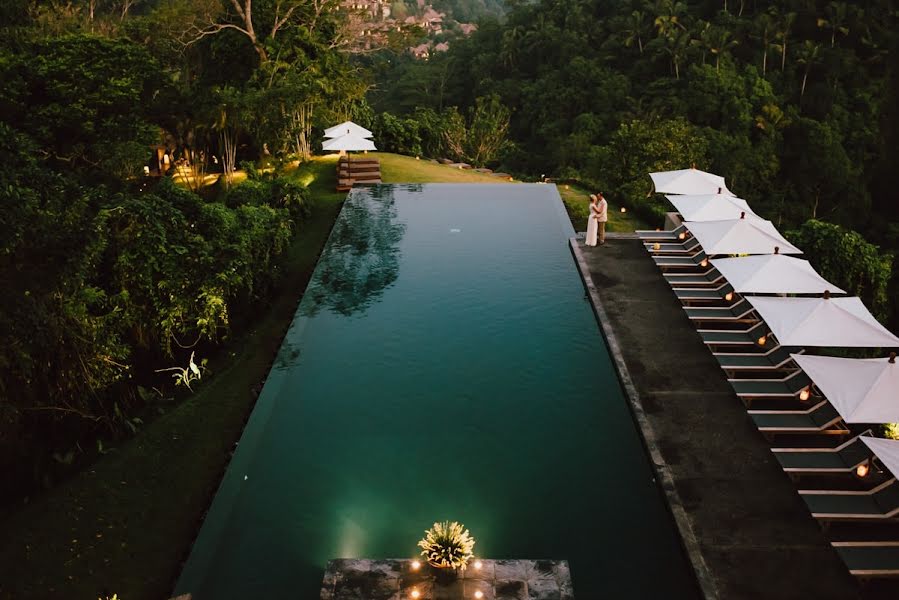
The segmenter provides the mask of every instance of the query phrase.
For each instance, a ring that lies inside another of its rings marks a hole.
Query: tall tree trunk
[[[785,61],[787,49],[787,40],[785,35],[782,47],[782,72],[786,71],[785,70]]]
[[[804,73],[802,81],[800,97],[800,103],[801,103],[806,87],[807,79],[809,72],[809,67],[807,66]]]
[[[638,33],[638,45],[639,51],[642,56],[643,53],[643,48],[641,36]]]
[[[226,188],[230,188],[232,184],[236,165],[236,148],[237,146],[236,131],[232,131],[229,127],[224,127],[220,133],[220,138],[224,176]]]
[[[816,191],[814,204],[811,218],[816,220],[817,216],[817,211],[819,203],[820,192]]]

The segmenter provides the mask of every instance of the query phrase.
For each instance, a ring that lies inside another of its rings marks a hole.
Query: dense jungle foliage
[[[899,209],[894,176],[899,168],[899,6],[892,0],[849,2],[822,0],[735,1],[615,0],[538,0],[534,2],[510,2],[505,21],[483,21],[475,35],[425,62],[393,57],[371,63],[379,82],[369,99],[377,112],[388,111],[406,126],[476,107],[479,98],[495,97],[510,110],[509,143],[489,161],[512,172],[536,178],[542,175],[580,179],[660,226],[667,202],[652,193],[648,172],[688,167],[692,164],[727,177],[728,186],[784,231],[798,228],[810,218],[826,225],[804,227],[802,241],[815,265],[853,290],[867,290],[867,299],[878,298],[874,309],[897,325],[896,281],[886,290],[899,244]],[[837,259],[819,257],[844,251],[842,240],[856,237],[858,232],[866,250],[852,255],[863,263],[856,274],[827,268]],[[835,238],[826,223],[845,228]]]
[[[361,99],[365,89],[340,49],[346,34],[335,2],[209,2],[205,0],[30,2],[2,2],[0,49],[0,275],[0,467],[5,482],[0,500],[23,494],[123,435],[129,435],[175,394],[174,384],[195,381],[216,345],[254,323],[278,280],[280,256],[298,233],[311,206],[305,186],[270,169],[256,171],[254,163],[274,165],[310,154],[313,124],[343,117]],[[250,161],[247,182],[233,186],[237,161]]]

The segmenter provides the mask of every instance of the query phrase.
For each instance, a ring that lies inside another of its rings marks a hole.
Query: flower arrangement
[[[464,526],[457,522],[446,522],[435,522],[433,526],[425,532],[427,536],[418,542],[418,546],[422,548],[421,555],[425,557],[430,565],[437,568],[444,568],[464,570],[472,557],[475,540]]]

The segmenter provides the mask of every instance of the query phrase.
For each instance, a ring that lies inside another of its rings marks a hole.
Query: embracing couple
[[[607,202],[600,191],[600,193],[590,195],[590,203],[588,221],[586,236],[586,245],[591,246],[597,246],[597,237],[600,245],[605,244],[605,229],[608,218],[607,212],[608,206]]]

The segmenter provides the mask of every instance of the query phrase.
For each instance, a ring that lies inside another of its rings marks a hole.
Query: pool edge
[[[720,596],[697,539],[688,519],[683,503],[676,489],[673,476],[659,449],[655,432],[649,421],[621,351],[620,344],[593,281],[576,237],[569,237],[569,246],[601,332],[605,340],[617,374],[631,410],[633,418],[649,456],[653,471],[674,520],[684,549],[691,565],[702,596],[707,600],[718,600]]]

